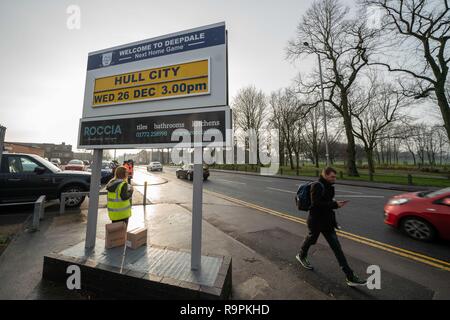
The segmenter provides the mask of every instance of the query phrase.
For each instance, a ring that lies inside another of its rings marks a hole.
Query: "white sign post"
[[[93,155],[92,172],[90,184],[88,216],[86,235],[85,248],[95,248],[96,239],[97,219],[98,215],[99,193],[99,189],[101,177],[101,167],[103,151],[102,149],[95,149]]]
[[[6,129],[7,128],[0,125],[0,167],[1,165],[2,156],[3,152],[4,144]]]
[[[201,267],[202,227],[202,214],[203,192],[203,159],[202,136],[203,132],[202,127],[202,123],[199,121],[195,127],[194,136],[194,160],[193,185],[192,218],[191,250],[191,270],[199,270]]]

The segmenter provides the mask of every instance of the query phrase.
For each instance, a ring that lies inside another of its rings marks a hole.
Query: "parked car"
[[[102,161],[101,170],[101,183],[106,183],[113,178],[114,174],[111,166],[111,162],[107,161]]]
[[[70,160],[66,166],[65,165],[64,170],[71,170],[80,171],[84,171],[87,169],[86,166],[82,160],[72,159],[74,160]]]
[[[108,161],[102,161],[101,168],[101,182],[102,184],[106,183],[113,178],[114,175],[112,167],[112,163]],[[86,170],[89,172],[92,172],[92,169],[90,167]]]
[[[187,179],[192,181],[193,180],[194,170],[194,164],[185,164],[180,168],[176,170],[176,176],[178,179],[182,178]],[[209,168],[205,165],[203,165],[203,180],[207,180],[210,174],[209,172]]]
[[[0,172],[0,202],[5,203],[34,201],[42,195],[45,195],[47,200],[59,199],[62,192],[76,192],[89,191],[91,174],[89,172],[77,171],[63,171],[52,163],[37,155],[21,153],[3,153],[2,158]],[[67,207],[77,207],[84,201],[85,197],[82,196],[66,198],[65,202]]]
[[[430,241],[438,237],[446,240],[450,240],[450,188],[445,188],[435,191],[430,191],[407,193],[395,196],[388,201],[384,208],[385,219],[384,222],[393,227],[398,228],[414,239],[425,241]]]
[[[148,166],[147,167],[147,171],[162,171],[163,169],[162,164],[159,162],[150,162]]]
[[[51,158],[50,161],[51,162],[55,165],[60,168],[61,166],[61,160],[58,158]]]

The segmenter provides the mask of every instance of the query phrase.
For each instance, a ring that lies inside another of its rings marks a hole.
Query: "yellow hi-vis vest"
[[[108,192],[107,197],[107,205],[109,217],[112,221],[120,220],[128,218],[131,216],[131,200],[123,200],[120,198],[121,190],[126,183],[125,181],[120,183],[115,192]]]

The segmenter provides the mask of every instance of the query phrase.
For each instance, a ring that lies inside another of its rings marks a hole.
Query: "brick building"
[[[12,153],[22,153],[33,154],[38,155],[42,157],[45,157],[45,150],[39,147],[30,146],[26,145],[21,145],[23,144],[5,142],[4,147],[5,150]]]
[[[11,144],[24,147],[29,147],[33,148],[38,149],[43,149],[44,153],[43,157],[50,160],[53,158],[59,158],[62,164],[66,164],[74,158],[72,149],[72,145],[66,145],[64,142],[60,144],[42,143],[33,143],[11,142],[5,142],[5,144]],[[29,150],[35,150],[31,149]]]

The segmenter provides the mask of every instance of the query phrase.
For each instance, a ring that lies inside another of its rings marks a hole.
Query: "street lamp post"
[[[327,125],[326,108],[325,110],[324,93],[323,80],[321,62],[320,54],[318,53],[317,53],[319,68],[320,79],[321,89],[321,93],[322,109],[324,121],[324,133],[325,137],[326,165],[328,166],[330,165],[329,150],[328,138]],[[309,47],[309,43],[308,42],[304,42],[305,46]]]

